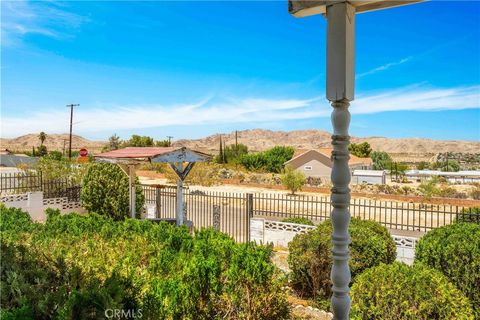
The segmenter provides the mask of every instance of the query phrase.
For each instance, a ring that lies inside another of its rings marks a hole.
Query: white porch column
[[[350,137],[348,131],[350,120],[349,103],[354,97],[354,30],[355,10],[351,4],[346,2],[341,2],[327,6],[327,99],[331,102],[333,109],[331,117],[333,128],[332,144],[333,148],[332,155],[333,166],[331,176],[331,180],[333,184],[331,198],[333,209],[331,215],[333,229],[332,240],[332,250],[333,264],[331,272],[332,288],[332,309],[335,320],[349,320],[350,301],[349,292],[349,285],[351,278],[349,266],[349,248],[350,238],[348,230],[350,219],[349,207],[350,199],[350,191],[349,187],[350,173],[348,164],[349,156],[348,146]]]
[[[182,177],[179,176],[177,179],[177,194],[176,215],[176,222],[177,226],[180,226],[184,224],[183,217],[184,219],[183,204],[183,182]],[[183,163],[176,163],[175,165],[178,171],[183,173]]]

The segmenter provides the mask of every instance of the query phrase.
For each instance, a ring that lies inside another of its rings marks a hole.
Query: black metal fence
[[[240,242],[248,241],[249,237],[251,211],[252,195],[246,194],[219,192],[206,192],[198,190],[193,190],[186,188],[183,193],[187,220],[191,220],[196,228],[209,227],[214,227],[221,231],[229,234]],[[143,186],[146,204],[155,206],[156,218],[163,218],[174,219],[176,216],[176,188],[168,187],[157,187]]]
[[[436,205],[425,203],[417,203],[383,200],[361,199],[351,199],[350,206],[350,210],[351,216],[366,220],[374,220],[391,229],[418,231],[425,232],[446,225],[453,223],[457,220],[467,221],[480,223],[480,214],[476,212],[474,208],[448,205]],[[317,220],[321,221],[329,218],[332,209],[331,204],[330,197],[322,197],[301,195],[293,196],[285,194],[262,194],[254,194],[254,215],[262,217],[275,217],[279,218],[302,217],[312,220]]]
[[[41,172],[20,172],[18,173],[2,173],[0,176],[0,194],[4,195],[7,194],[16,194],[34,191],[43,191],[43,195],[45,199],[50,198],[56,198],[67,197],[71,201],[80,201],[80,194],[81,186],[72,182],[72,180],[67,178],[59,179],[44,179],[44,178]]]
[[[221,214],[220,220],[221,230],[227,232],[237,238],[246,238],[250,217],[263,217],[277,220],[294,217],[303,217],[318,222],[330,218],[331,206],[330,197],[324,197],[300,195],[294,196],[285,194],[263,193],[250,194],[215,192],[185,189],[184,196],[187,213],[187,219],[194,221],[194,226],[213,226],[214,210],[220,210]],[[435,228],[453,223],[457,220],[480,223],[480,214],[476,212],[474,208],[446,205],[438,205],[393,201],[362,199],[351,199],[350,212],[352,216],[366,220],[374,220],[391,229],[416,231],[425,232]],[[143,186],[147,203],[157,204],[157,214],[159,218],[175,218],[176,188],[169,188],[157,189],[153,187]]]

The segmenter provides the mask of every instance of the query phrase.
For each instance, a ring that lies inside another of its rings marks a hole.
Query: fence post
[[[214,204],[213,207],[213,227],[216,231],[220,231],[220,221],[221,217],[220,212],[220,206],[216,204]]]
[[[155,189],[156,193],[155,198],[155,217],[158,218],[160,217],[161,203],[161,199],[160,188],[157,186]]]
[[[251,217],[253,217],[253,194],[251,193],[247,193],[246,196],[246,242],[250,242],[250,225]]]
[[[43,183],[43,176],[42,171],[39,171],[40,183],[40,190],[44,192],[45,195],[45,193]]]

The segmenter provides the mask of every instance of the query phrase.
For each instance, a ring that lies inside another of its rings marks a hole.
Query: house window
[[[304,170],[307,171],[311,171],[312,170],[312,166],[304,166]]]

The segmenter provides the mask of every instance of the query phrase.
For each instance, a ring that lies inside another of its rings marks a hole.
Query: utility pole
[[[79,106],[81,104],[70,104],[65,107],[70,107],[71,111],[70,116],[70,125],[69,142],[69,159],[71,159],[72,141],[72,133],[73,115],[73,107]]]
[[[170,148],[171,144],[171,139],[175,138],[172,136],[167,136],[168,140],[168,145]]]

